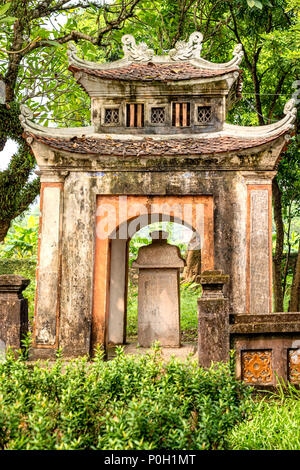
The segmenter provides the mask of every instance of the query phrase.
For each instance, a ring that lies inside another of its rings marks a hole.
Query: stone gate
[[[69,48],[69,69],[90,97],[92,126],[83,128],[48,128],[34,124],[30,109],[23,107],[21,118],[25,138],[30,145],[37,161],[41,180],[41,210],[33,357],[53,357],[60,346],[65,357],[73,357],[91,352],[99,344],[105,347],[109,342],[123,343],[125,338],[126,306],[126,285],[128,262],[128,241],[136,230],[156,220],[171,220],[187,224],[197,234],[201,249],[202,271],[218,269],[231,277],[223,289],[228,302],[228,314],[269,314],[272,310],[272,244],[271,207],[272,179],[276,173],[281,153],[289,139],[296,113],[295,102],[291,99],[284,108],[284,117],[276,123],[257,127],[244,127],[225,123],[227,112],[241,96],[242,80],[239,66],[243,56],[241,44],[235,47],[232,59],[226,63],[212,63],[201,58],[202,34],[195,31],[186,43],[181,41],[167,55],[157,56],[143,43],[137,45],[132,35],[122,37],[124,58],[113,63],[92,63],[77,57],[75,45]]]

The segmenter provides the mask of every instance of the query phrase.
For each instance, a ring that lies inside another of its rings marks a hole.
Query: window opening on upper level
[[[211,106],[198,106],[197,109],[197,120],[199,124],[206,124],[211,122],[212,120],[212,110]]]
[[[177,102],[172,104],[172,126],[179,127],[186,127],[190,126],[190,103],[186,102]]]
[[[128,127],[137,128],[144,127],[144,104],[136,103],[132,104],[127,104],[126,107],[126,126]]]

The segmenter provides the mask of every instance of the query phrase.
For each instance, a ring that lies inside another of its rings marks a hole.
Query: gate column
[[[218,362],[222,361],[226,362],[229,358],[229,351],[230,347],[229,336],[229,300],[223,296],[223,288],[224,284],[229,282],[229,276],[224,274],[220,269],[215,271],[205,271],[197,278],[202,287],[202,295],[198,302],[198,351],[199,365],[203,367],[210,367],[212,362]]]

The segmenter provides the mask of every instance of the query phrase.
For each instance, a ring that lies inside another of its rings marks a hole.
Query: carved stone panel
[[[291,383],[296,384],[300,384],[300,348],[296,349],[290,349],[288,352],[288,378]]]
[[[142,269],[139,274],[138,309],[138,342],[141,346],[148,347],[155,341],[159,341],[162,346],[169,347],[180,347],[180,322],[179,299],[178,274],[176,269]]]
[[[169,347],[180,347],[180,312],[179,289],[179,274],[180,268],[183,268],[185,263],[181,257],[178,247],[167,244],[168,233],[161,231],[151,233],[153,244],[140,248],[137,260],[133,264],[132,266],[139,269],[138,282],[138,341],[141,346],[148,347],[155,341],[159,341],[162,346]]]
[[[272,369],[272,351],[268,350],[254,350],[250,351],[241,351],[241,359],[242,377],[245,382],[251,384],[268,384],[272,383],[273,374]]]
[[[250,229],[249,238],[250,276],[250,283],[249,287],[250,291],[250,301],[249,309],[250,313],[270,312],[270,293],[269,248],[269,193],[267,189],[256,189],[250,191]]]

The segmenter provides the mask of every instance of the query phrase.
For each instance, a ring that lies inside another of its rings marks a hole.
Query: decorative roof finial
[[[233,55],[235,60],[235,64],[238,65],[240,64],[243,58],[244,54],[243,48],[242,44],[237,44],[234,49],[233,51]]]
[[[75,61],[76,63],[77,55],[77,50],[76,46],[72,43],[69,43],[68,46],[67,53],[69,60],[71,63]]]
[[[284,113],[288,118],[289,128],[292,129],[294,128],[294,123],[296,119],[297,115],[296,100],[293,98],[292,98],[285,104],[284,109]]]
[[[33,119],[33,113],[31,109],[27,106],[23,104],[20,107],[21,115],[20,113],[19,118],[20,120],[22,125],[27,123],[27,121],[29,121]]]
[[[151,49],[149,49],[145,42],[142,42],[137,45],[135,39],[132,35],[128,34],[123,36],[121,40],[123,45],[124,57],[129,60],[139,62],[146,62],[151,61],[154,55],[154,51]]]
[[[179,41],[175,44],[175,48],[169,51],[169,57],[173,60],[186,60],[192,58],[200,58],[200,52],[201,54],[203,36],[201,33],[196,31],[190,35],[188,42],[183,41]]]

